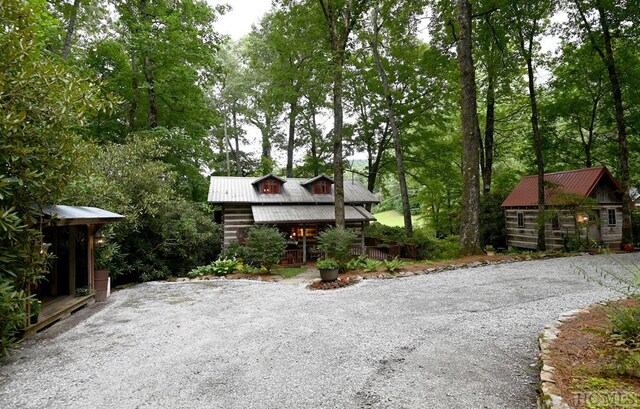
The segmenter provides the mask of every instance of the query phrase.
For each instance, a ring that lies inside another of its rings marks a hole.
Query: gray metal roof
[[[304,186],[308,185],[320,179],[324,179],[328,180],[332,183],[334,183],[334,180],[328,176],[324,174],[321,174],[317,176],[302,182],[300,184]]]
[[[253,205],[252,210],[254,222],[259,224],[278,223],[326,222],[335,222],[335,206],[331,205]],[[361,206],[345,206],[345,215],[346,221],[376,221],[375,217]]]
[[[45,215],[60,221],[60,224],[69,224],[102,223],[114,222],[124,218],[125,216],[95,207],[56,205],[50,205],[44,207],[42,210]]]
[[[250,177],[227,177],[211,176],[208,202],[219,204],[227,203],[280,204],[334,204],[334,194],[313,194],[311,190],[301,185],[309,179],[295,178],[288,178],[282,186],[279,194],[261,194],[252,183],[255,179]],[[378,203],[379,199],[358,181],[349,179],[344,181],[345,203],[357,204]]]

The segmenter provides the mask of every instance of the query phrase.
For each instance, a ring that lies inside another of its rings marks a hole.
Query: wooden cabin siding
[[[525,208],[510,208],[505,210],[507,237],[508,246],[535,250],[537,246],[537,209]],[[590,240],[595,240],[613,248],[620,246],[622,229],[621,220],[621,205],[611,205],[596,209],[600,217],[599,226],[594,226],[590,231]],[[558,214],[558,228],[554,229],[550,217],[545,223],[545,234],[547,250],[558,250],[563,248],[563,235],[575,235],[575,227],[573,216],[567,211],[548,209],[549,215]],[[607,211],[612,208],[616,210],[616,226],[608,226],[608,216]],[[524,227],[517,227],[517,215],[521,211],[524,216]],[[584,239],[587,233],[587,227],[583,226],[580,230],[580,235]]]
[[[601,205],[605,205],[610,204],[615,205],[621,203],[621,194],[617,192],[614,186],[602,179],[596,186],[593,191],[590,195],[591,198],[595,200]]]
[[[238,240],[238,230],[252,227],[254,224],[253,216],[250,205],[236,205],[228,204],[223,206],[222,213],[222,221],[224,228],[224,248],[228,247],[233,240]]]

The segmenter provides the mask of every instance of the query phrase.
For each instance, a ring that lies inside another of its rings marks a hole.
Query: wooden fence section
[[[366,246],[365,249],[364,255],[369,258],[377,260],[386,260],[393,259],[400,256],[400,245],[390,245],[388,246]],[[354,256],[358,256],[363,255],[362,247],[359,246],[351,248],[351,254]]]

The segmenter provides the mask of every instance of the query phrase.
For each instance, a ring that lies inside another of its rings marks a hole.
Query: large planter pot
[[[110,284],[109,275],[109,270],[104,269],[100,269],[95,271],[95,296],[94,294],[95,301],[105,301],[110,293],[109,288]]]
[[[340,269],[319,269],[322,281],[334,281],[338,278],[339,270]]]
[[[39,315],[31,315],[30,318],[30,324],[33,325],[37,324],[39,319]]]

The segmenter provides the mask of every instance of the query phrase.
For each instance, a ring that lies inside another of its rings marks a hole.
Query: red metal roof
[[[588,196],[603,177],[608,177],[617,189],[622,190],[621,186],[613,177],[605,166],[596,167],[544,174],[544,182],[554,187],[545,187],[545,203],[550,197],[559,192],[568,193],[573,193]],[[533,175],[524,177],[509,195],[502,204],[502,207],[536,206],[538,201],[537,185],[538,181],[537,175]]]

